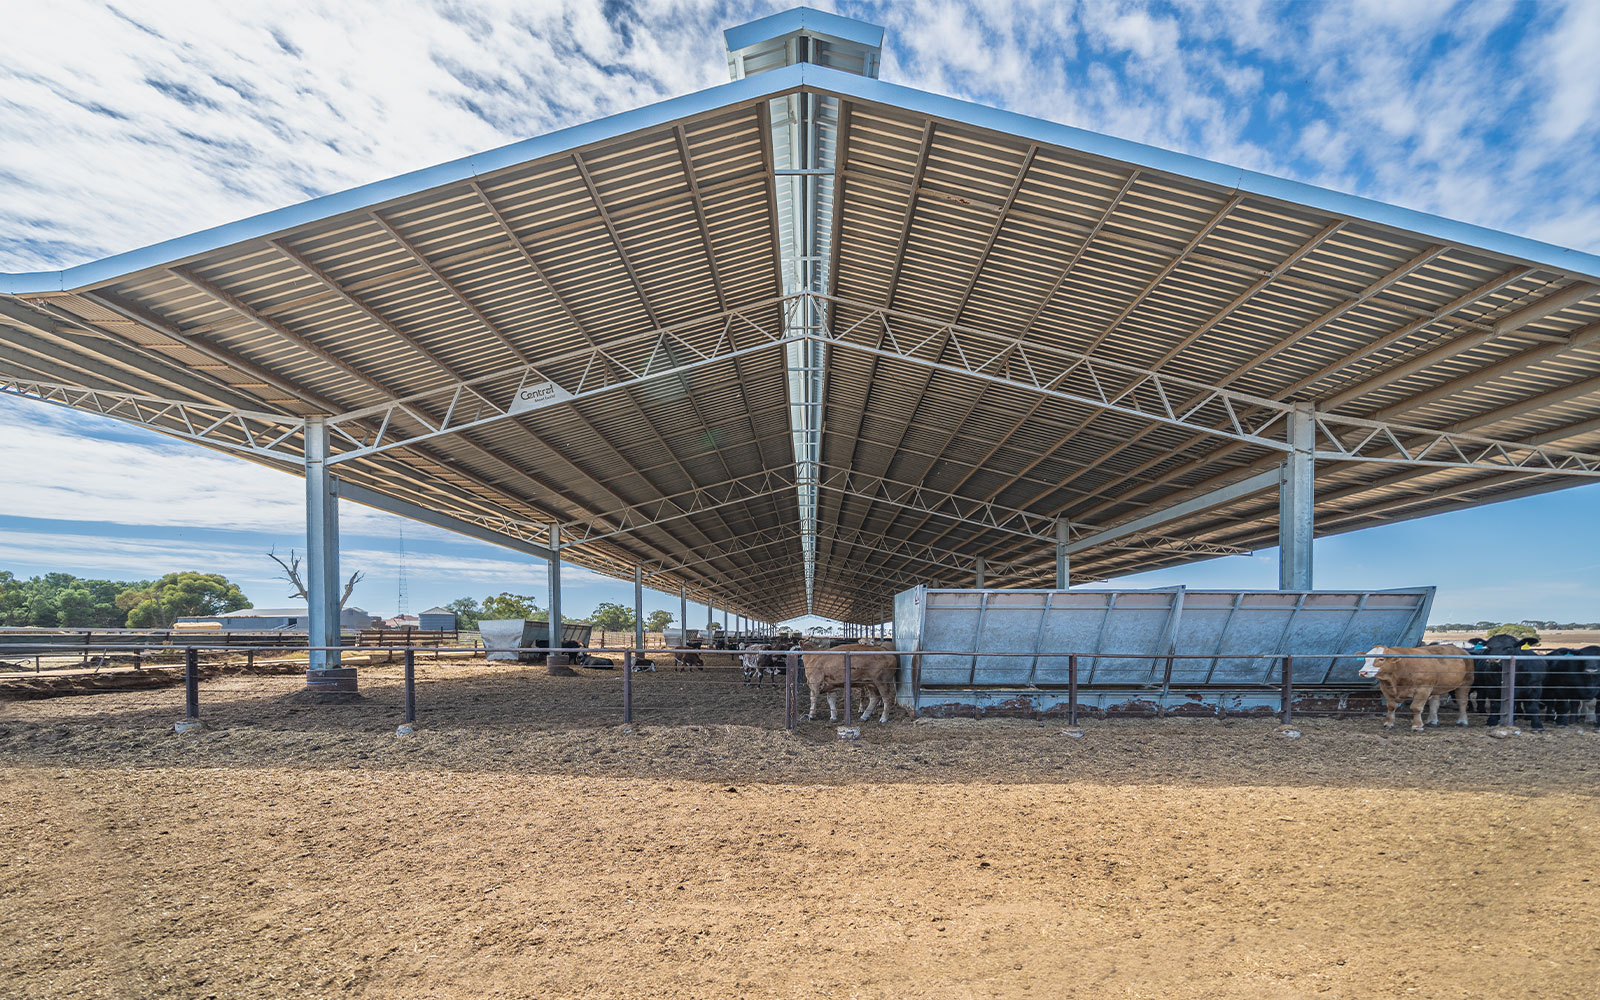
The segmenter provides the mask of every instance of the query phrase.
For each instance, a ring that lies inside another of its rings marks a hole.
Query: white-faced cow
[[[838,721],[837,694],[845,685],[845,653],[850,652],[851,687],[865,690],[868,697],[862,713],[862,721],[866,719],[875,705],[881,704],[880,722],[888,722],[890,706],[895,698],[899,666],[897,655],[877,645],[868,643],[849,643],[821,651],[809,643],[802,643],[804,675],[811,694],[810,708],[806,719],[816,719],[819,696],[827,695],[831,721]]]
[[[1424,731],[1423,714],[1425,706],[1430,714],[1429,724],[1438,725],[1438,704],[1444,694],[1453,692],[1459,711],[1458,725],[1468,725],[1467,698],[1473,682],[1473,667],[1461,647],[1436,645],[1424,647],[1396,647],[1376,646],[1367,653],[1358,675],[1369,679],[1376,678],[1387,708],[1385,728],[1394,727],[1396,711],[1402,702],[1410,700],[1413,712],[1413,731]],[[1442,656],[1432,655],[1446,650],[1461,655]]]

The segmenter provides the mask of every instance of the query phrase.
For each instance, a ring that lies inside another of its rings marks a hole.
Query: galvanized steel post
[[[1078,654],[1068,654],[1068,725],[1077,726],[1078,706]]]
[[[549,527],[549,546],[551,553],[549,564],[549,607],[548,640],[546,660],[547,674],[570,677],[574,672],[564,664],[564,654],[560,652],[562,648],[562,633],[561,582],[560,569],[561,541],[559,524],[551,523]]]
[[[687,602],[686,587],[680,585],[680,614],[679,618],[680,632],[680,642],[676,645],[682,648],[687,648]]]
[[[414,724],[416,715],[415,702],[415,650],[407,647],[404,651],[404,720],[405,724]]]
[[[1056,522],[1056,590],[1067,590],[1070,583],[1070,556],[1068,550],[1069,533],[1070,529],[1068,520],[1060,517]]]
[[[340,594],[338,519],[338,486],[329,464],[329,433],[324,417],[314,416],[306,418],[304,471],[306,487],[306,574],[304,579],[308,604],[307,643],[309,648],[307,678],[308,688],[355,691],[354,671],[331,676],[326,672],[340,669]]]
[[[186,704],[185,719],[190,720],[199,720],[198,675],[198,651],[193,647],[186,647],[185,652],[185,672]]]
[[[986,561],[982,556],[976,558],[975,573],[975,589],[981,590],[985,588]]]
[[[844,676],[843,713],[845,725],[852,721],[852,653],[844,652]]]
[[[624,652],[623,669],[623,722],[627,724],[632,722],[632,676],[634,672],[634,650],[628,650]]]
[[[1314,473],[1315,423],[1313,410],[1309,404],[1296,404],[1289,417],[1288,440],[1291,450],[1281,467],[1279,509],[1280,590],[1311,590],[1313,585],[1312,563],[1314,528]]]
[[[1502,682],[1502,689],[1501,710],[1499,714],[1499,724],[1508,727],[1513,726],[1515,717],[1516,676],[1517,660],[1513,657],[1507,657],[1504,662]]]
[[[634,576],[634,609],[635,613],[634,644],[636,648],[642,651],[645,647],[645,625],[643,613],[643,574],[642,567],[636,565]]]
[[[797,728],[798,716],[798,698],[797,691],[800,668],[800,654],[792,651],[786,655],[785,706],[786,720],[785,724],[787,729],[792,731]]]
[[[1293,655],[1287,655],[1282,658],[1280,715],[1282,724],[1289,724],[1292,719],[1293,678]]]

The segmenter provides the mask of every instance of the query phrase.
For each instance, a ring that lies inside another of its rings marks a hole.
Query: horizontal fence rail
[[[737,668],[743,653],[764,652],[782,661],[785,668],[784,695],[785,728],[798,728],[799,683],[806,654],[826,654],[844,659],[843,699],[847,723],[851,717],[853,688],[861,686],[853,663],[861,657],[889,654],[909,658],[910,712],[918,715],[923,687],[918,670],[922,655],[957,655],[987,658],[1058,657],[1068,662],[1065,684],[931,685],[931,691],[1066,691],[1066,722],[1076,726],[1080,712],[1080,691],[1094,687],[1078,676],[1083,658],[1165,660],[1163,676],[1140,685],[1108,684],[1103,688],[1118,691],[1139,690],[1224,692],[1277,689],[1280,699],[1279,716],[1285,724],[1292,719],[1295,690],[1375,691],[1376,686],[1350,682],[1298,684],[1294,678],[1295,658],[1325,660],[1329,654],[1229,653],[1226,658],[1268,661],[1268,671],[1261,682],[1212,685],[1172,682],[1174,661],[1218,659],[1218,654],[1083,653],[1042,651],[975,653],[971,650],[817,649],[778,648],[758,650],[644,647],[583,647],[554,650],[543,645],[500,650],[530,658],[519,662],[560,666],[571,656],[603,655],[616,657],[623,670],[621,715],[625,724],[633,720],[634,673],[657,666],[674,667],[675,661],[663,662],[661,658],[687,654],[729,657]],[[98,644],[93,648],[104,653],[178,653],[182,657],[168,664],[134,665],[143,670],[181,669],[184,673],[187,721],[199,719],[198,668],[200,653],[244,654],[271,653],[346,650],[351,647],[272,644],[220,647],[194,643],[182,645]],[[1554,659],[1549,653],[1528,652],[1502,655],[1444,651],[1384,655],[1389,659],[1461,659],[1502,663],[1498,703],[1507,724],[1515,717],[1504,706],[1517,706],[1517,663]],[[404,654],[405,723],[416,719],[415,686],[416,645],[363,646],[361,651]],[[57,642],[38,646],[0,645],[0,655],[60,651]],[[427,646],[428,654],[452,653],[483,654],[482,646]],[[1364,659],[1366,652],[1337,655]],[[1276,680],[1269,677],[1273,665],[1280,667]],[[908,671],[897,665],[897,681]]]

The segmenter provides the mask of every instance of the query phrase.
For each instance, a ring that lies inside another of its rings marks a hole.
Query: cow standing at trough
[[[1566,726],[1574,722],[1596,722],[1596,699],[1600,692],[1600,645],[1591,645],[1580,648],[1560,648],[1550,651],[1545,660],[1544,704],[1552,711],[1556,725]]]
[[[826,695],[830,712],[829,721],[838,722],[837,693],[845,687],[846,652],[850,653],[851,687],[864,689],[869,696],[861,716],[864,722],[877,702],[882,704],[880,722],[888,723],[890,706],[896,694],[899,664],[897,655],[877,645],[868,643],[849,643],[821,651],[811,643],[802,643],[804,674],[811,696],[807,720],[816,719],[819,696]]]
[[[1504,706],[1503,675],[1507,657],[1528,656],[1529,648],[1538,642],[1538,638],[1521,638],[1503,633],[1488,637],[1482,652],[1497,659],[1478,659],[1478,677],[1473,686],[1481,700],[1487,704],[1489,713],[1487,726],[1514,725],[1517,713],[1526,714],[1533,730],[1543,730],[1543,704],[1546,664],[1544,659],[1535,657],[1515,660],[1515,706]]]
[[[1458,725],[1468,725],[1467,699],[1474,678],[1472,663],[1459,646],[1435,646],[1419,647],[1373,647],[1367,654],[1358,675],[1364,678],[1376,678],[1387,708],[1385,728],[1394,727],[1396,711],[1402,702],[1410,700],[1413,712],[1413,732],[1424,731],[1423,714],[1425,706],[1430,715],[1429,724],[1438,725],[1438,703],[1445,693],[1454,693],[1459,711]],[[1446,650],[1452,651],[1460,656],[1443,656],[1431,655]]]

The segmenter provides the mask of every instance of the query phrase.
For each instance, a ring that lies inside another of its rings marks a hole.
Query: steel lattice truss
[[[0,393],[108,416],[291,471],[300,467],[309,417],[332,428],[332,461],[352,498],[541,555],[558,533],[567,560],[624,578],[641,566],[653,585],[770,622],[812,610],[860,623],[885,619],[894,593],[913,585],[1050,586],[1063,521],[1076,580],[1103,579],[1277,544],[1277,479],[1293,414],[1311,411],[1319,536],[1580,484],[1600,476],[1600,260],[812,66],[795,66],[182,241],[56,274],[0,278]]]

